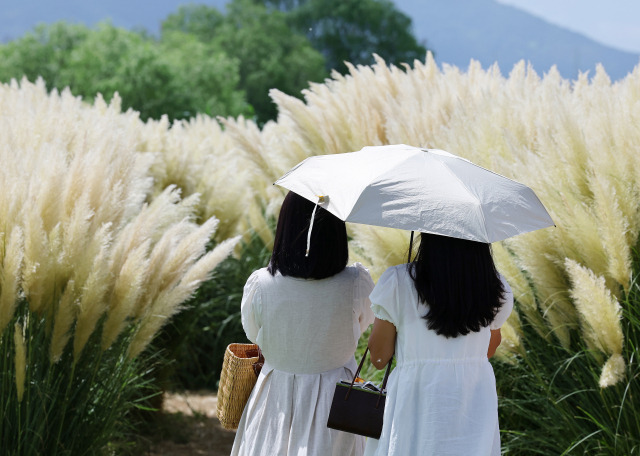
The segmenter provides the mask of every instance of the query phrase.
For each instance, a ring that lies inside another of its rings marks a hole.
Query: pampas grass
[[[600,385],[612,385],[622,380],[625,368],[624,360],[621,356],[624,340],[620,324],[621,316],[621,308],[618,302],[612,295],[610,291],[606,288],[604,278],[596,276],[593,272],[573,261],[568,259],[566,267],[571,277],[573,285],[571,292],[572,297],[576,305],[582,323],[584,339],[588,346],[606,355],[611,357],[603,368],[603,374],[600,379]]]
[[[565,264],[566,259],[576,260],[602,277],[614,297],[627,288],[631,275],[631,249],[637,240],[638,228],[637,198],[640,188],[638,179],[640,135],[632,126],[640,114],[632,107],[640,101],[636,87],[640,78],[639,68],[625,80],[613,85],[600,66],[591,81],[583,74],[575,83],[562,79],[554,68],[542,78],[522,62],[505,78],[496,65],[484,71],[476,61],[465,71],[449,66],[440,69],[429,54],[426,60],[401,69],[387,65],[380,59],[372,67],[351,67],[348,76],[333,75],[325,84],[313,84],[305,92],[305,102],[276,91],[271,92],[280,112],[277,124],[266,124],[261,137],[251,132],[251,145],[239,143],[249,156],[269,157],[265,172],[271,180],[310,155],[353,151],[367,145],[402,143],[445,149],[531,186],[549,209],[558,227],[528,234],[503,242],[509,254],[496,255],[499,268],[508,272],[523,311],[539,330],[554,337],[568,348],[580,321],[570,294],[571,284]],[[402,260],[401,252],[406,252],[407,236],[386,234],[383,241],[371,227],[354,225],[349,227],[358,247],[356,251],[375,272]],[[237,138],[243,130],[235,124],[232,135]],[[517,347],[519,340],[512,340],[510,346]],[[618,147],[616,142],[624,142],[625,147]]]
[[[4,358],[16,360],[2,372],[15,377],[14,387],[3,381],[0,405],[5,412],[0,430],[0,447],[13,454],[93,454],[101,449],[121,424],[120,417],[132,407],[131,398],[138,387],[146,381],[136,371],[148,370],[143,352],[159,329],[173,317],[218,264],[234,249],[237,237],[220,243],[211,253],[206,251],[219,223],[215,217],[199,214],[200,196],[195,192],[182,198],[181,190],[172,184],[155,196],[151,169],[161,160],[158,153],[140,150],[142,124],[134,112],[121,113],[117,96],[109,106],[98,98],[92,108],[67,92],[47,94],[42,80],[34,84],[25,80],[0,86],[0,180],[5,188],[0,195],[0,235],[3,240],[0,261],[0,347]]]
[[[122,113],[117,96],[109,105],[99,98],[90,109],[67,92],[46,95],[43,83],[14,82],[1,88],[0,108],[12,114],[0,117],[0,176],[8,197],[0,197],[0,265],[0,321],[6,331],[28,311],[30,325],[42,318],[47,341],[55,332],[60,365],[70,355],[79,366],[96,338],[102,354],[124,347],[131,360],[143,352],[153,334],[166,323],[217,262],[216,254],[205,254],[203,241],[213,234],[216,243],[255,231],[267,247],[272,241],[272,222],[285,192],[271,184],[293,166],[308,156],[360,150],[363,146],[398,143],[443,149],[533,187],[558,226],[516,237],[493,246],[496,263],[515,291],[516,310],[503,329],[504,342],[495,361],[499,384],[502,369],[514,378],[529,372],[540,382],[553,379],[555,385],[532,387],[531,394],[557,396],[553,408],[518,402],[516,407],[555,416],[561,423],[569,387],[582,391],[595,389],[626,413],[616,400],[620,386],[632,381],[637,350],[626,334],[636,334],[629,307],[636,305],[634,253],[640,232],[640,65],[624,79],[613,84],[602,67],[568,82],[554,68],[542,76],[522,61],[505,76],[497,66],[484,69],[473,60],[467,69],[439,65],[429,56],[398,68],[378,58],[373,66],[350,66],[347,75],[334,74],[324,84],[310,84],[302,100],[274,90],[270,93],[279,110],[278,120],[260,127],[246,119],[215,119],[204,116],[171,124],[165,119],[142,123],[135,112]],[[408,233],[350,224],[351,259],[364,262],[376,277],[388,266],[406,261]],[[567,435],[577,436],[566,446],[542,446],[550,452],[606,445],[573,426],[574,414],[566,420]],[[621,415],[619,422],[632,429],[636,422]],[[588,366],[585,376],[571,370],[573,365]],[[556,382],[562,372],[574,382]],[[60,309],[63,296],[74,305]],[[64,295],[73,281],[73,299]],[[230,250],[227,243],[219,255]]]
[[[2,250],[2,268],[0,268],[0,333],[3,332],[13,317],[18,301],[18,295],[19,285],[21,281],[22,265],[24,256],[22,247],[24,243],[22,228],[16,227],[9,234],[7,242],[0,242],[5,247]],[[3,237],[7,233],[2,233]]]
[[[404,143],[415,146],[444,149],[532,187],[548,209],[557,226],[512,238],[493,247],[497,265],[513,287],[517,309],[503,329],[504,338],[495,363],[499,381],[502,369],[514,378],[531,373],[525,380],[540,385],[530,402],[518,402],[516,406],[533,416],[542,412],[565,423],[566,432],[562,435],[539,428],[541,434],[552,436],[542,447],[548,454],[582,448],[601,449],[620,437],[616,448],[634,449],[633,433],[640,433],[637,421],[627,420],[634,408],[621,407],[619,422],[628,427],[595,431],[591,426],[610,422],[609,417],[600,419],[594,409],[620,403],[620,390],[636,367],[637,349],[621,349],[627,324],[614,305],[619,302],[624,316],[626,306],[638,305],[629,296],[635,273],[633,263],[640,230],[640,89],[640,65],[622,81],[612,83],[601,66],[592,75],[582,74],[574,81],[564,80],[555,68],[542,76],[522,61],[505,76],[496,65],[485,70],[473,60],[467,69],[437,65],[430,54],[423,62],[416,61],[401,68],[387,65],[379,58],[373,66],[351,67],[347,75],[334,75],[323,84],[312,84],[304,93],[303,101],[277,91],[270,92],[280,111],[277,122],[267,123],[261,131],[244,121],[224,121],[237,149],[253,160],[264,174],[257,187],[277,178],[308,156],[353,151],[371,145]],[[390,265],[405,262],[409,236],[359,225],[349,225],[352,258],[365,263],[377,275]],[[572,390],[587,391],[605,389],[606,402],[590,399],[579,419],[567,405]],[[548,396],[557,398],[553,411],[531,405]],[[261,201],[280,201],[284,192],[268,195],[259,188],[254,190]],[[553,381],[563,375],[571,380],[544,389],[540,382]],[[513,441],[527,442],[518,430],[519,422],[513,418]],[[579,376],[572,367],[583,366],[588,372]],[[587,315],[606,315],[599,323]],[[532,446],[508,445],[513,450]],[[577,419],[591,423],[581,426]]]
[[[497,65],[484,69],[473,60],[466,70],[446,65],[439,67],[430,54],[425,59],[401,67],[389,66],[379,57],[372,66],[350,66],[348,75],[333,74],[324,84],[312,84],[304,92],[304,101],[274,90],[270,93],[280,112],[276,122],[267,122],[262,129],[247,119],[212,119],[205,116],[180,125],[150,124],[137,150],[141,152],[160,151],[161,159],[150,168],[157,177],[153,195],[158,195],[172,183],[183,189],[183,196],[198,192],[217,195],[219,182],[224,182],[222,211],[214,212],[200,202],[198,214],[214,214],[220,219],[222,232],[241,236],[249,226],[270,245],[269,221],[275,217],[285,192],[271,184],[297,163],[312,155],[339,153],[358,150],[365,146],[402,143],[416,146],[444,149],[532,187],[548,209],[557,226],[522,235],[493,246],[497,266],[513,287],[517,310],[505,325],[496,370],[499,378],[503,360],[510,369],[528,369],[538,373],[537,380],[546,379],[546,371],[538,362],[558,363],[568,371],[576,358],[589,365],[589,375],[574,375],[575,389],[606,388],[613,399],[619,386],[628,380],[635,351],[618,350],[626,319],[607,318],[606,328],[592,327],[585,317],[592,312],[615,316],[610,303],[619,302],[624,316],[634,278],[634,252],[640,231],[640,108],[640,65],[623,80],[613,83],[601,67],[572,81],[563,79],[554,67],[542,76],[522,61],[504,74]],[[361,261],[377,276],[388,266],[406,261],[408,234],[358,225],[349,225],[351,259]],[[579,426],[566,425],[579,436],[562,450],[592,443]],[[585,303],[596,282],[599,299]],[[555,414],[568,411],[556,404]],[[244,211],[238,211],[238,201],[244,201]],[[584,279],[579,271],[590,271]],[[235,181],[224,180],[230,174]]]

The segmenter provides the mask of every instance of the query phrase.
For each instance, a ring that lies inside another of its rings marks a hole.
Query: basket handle
[[[252,366],[256,377],[258,377],[261,371],[265,361],[265,359],[259,346],[257,346],[258,356],[258,360],[255,361]]]

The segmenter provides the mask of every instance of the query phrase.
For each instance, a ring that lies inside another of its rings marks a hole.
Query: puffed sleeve
[[[246,335],[251,342],[256,343],[259,330],[261,325],[260,321],[261,297],[259,287],[259,271],[254,271],[248,279],[244,287],[241,303],[241,322]]]
[[[395,267],[390,267],[381,275],[370,296],[372,310],[376,318],[388,321],[398,327],[400,318],[398,292],[398,281],[397,272]]]
[[[355,282],[354,299],[353,311],[358,323],[359,332],[357,336],[363,333],[374,321],[374,316],[371,307],[371,303],[369,296],[374,287],[374,283],[367,269],[360,263],[355,263],[354,266],[356,267],[357,275]]]
[[[502,298],[502,304],[500,309],[494,318],[494,319],[490,325],[490,329],[495,330],[499,329],[504,324],[511,313],[513,308],[513,293],[510,286],[502,275],[500,275],[501,280],[505,291]]]

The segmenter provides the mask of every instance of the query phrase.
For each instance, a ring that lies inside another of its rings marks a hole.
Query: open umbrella
[[[531,188],[474,164],[470,161],[441,150],[419,148],[401,145],[370,146],[356,152],[309,157],[274,183],[294,192],[319,205],[344,221],[430,233],[488,243],[499,241],[516,235],[555,225],[550,216]]]

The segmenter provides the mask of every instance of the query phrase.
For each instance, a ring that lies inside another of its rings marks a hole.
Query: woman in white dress
[[[389,377],[382,435],[379,440],[368,439],[365,455],[386,456],[500,456],[497,397],[494,373],[488,358],[493,355],[501,340],[500,329],[512,310],[513,298],[509,285],[495,269],[489,244],[423,233],[417,257],[412,263],[391,267],[383,273],[370,297],[376,318],[369,341],[372,362],[379,369],[384,368],[395,352],[397,365]]]
[[[358,339],[374,318],[368,297],[374,285],[369,273],[362,265],[346,266],[348,259],[347,235],[344,222],[318,206],[311,225],[314,204],[290,191],[284,200],[278,220],[273,251],[268,267],[255,271],[245,285],[241,306],[242,323],[248,339],[260,346],[266,360],[241,418],[231,454],[241,456],[362,456],[365,443],[364,437],[327,428],[328,415],[336,383],[341,380],[352,378],[357,366],[354,357]],[[312,224],[309,253],[306,257],[307,235]]]

